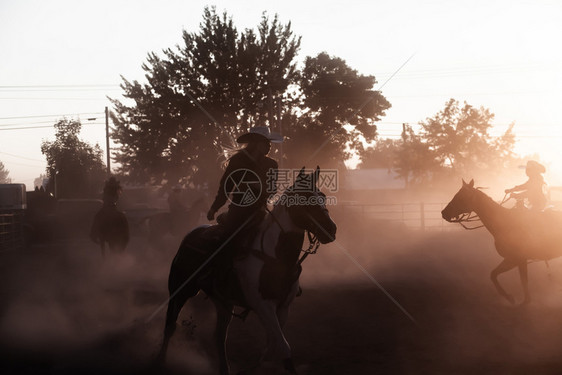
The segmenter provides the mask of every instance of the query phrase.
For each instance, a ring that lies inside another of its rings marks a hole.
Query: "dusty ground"
[[[346,227],[341,225],[337,243],[320,247],[319,253],[306,260],[301,280],[304,292],[293,304],[286,330],[300,374],[562,374],[562,261],[550,262],[550,272],[543,263],[530,264],[532,303],[524,308],[512,308],[498,297],[489,279],[489,272],[501,260],[494,250],[491,237],[484,231],[416,232],[382,223]],[[151,361],[160,343],[165,309],[158,310],[165,301],[167,271],[175,250],[174,240],[169,239],[167,248],[156,250],[147,247],[144,237],[134,237],[126,255],[109,257],[104,262],[95,246],[82,239],[32,247],[24,252],[0,253],[0,373],[39,374],[213,374],[217,372],[215,354],[211,338],[213,313],[212,304],[200,295],[183,310],[178,330],[171,343],[168,360],[165,368],[154,368]],[[228,344],[233,372],[252,364],[259,356],[265,338],[254,315],[244,323],[236,319],[232,324]],[[347,257],[346,251],[414,318],[414,323]],[[503,275],[503,283],[518,299],[522,299],[517,274]]]

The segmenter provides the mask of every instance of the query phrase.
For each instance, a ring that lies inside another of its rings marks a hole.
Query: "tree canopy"
[[[301,38],[294,35],[290,23],[283,26],[276,15],[271,19],[264,13],[256,31],[250,28],[240,32],[226,13],[219,15],[214,8],[205,8],[198,33],[183,32],[183,44],[163,50],[163,57],[151,52],[142,67],[146,73],[146,83],[123,79],[124,101],[112,100],[114,107],[113,121],[115,125],[113,139],[120,144],[119,152],[114,156],[126,178],[140,183],[167,184],[183,183],[196,185],[215,180],[220,172],[218,158],[227,146],[235,146],[233,139],[253,126],[268,125],[274,131],[282,132],[288,139],[282,147],[285,156],[279,154],[280,150],[273,150],[274,156],[290,165],[299,166],[314,155],[333,160],[345,158],[345,147],[358,139],[359,135],[371,140],[376,133],[375,122],[390,105],[380,93],[371,89],[376,82],[374,77],[360,75],[342,60],[325,54],[307,58],[302,69],[298,68],[297,59]],[[348,124],[355,125],[351,132],[342,127]]]
[[[512,157],[515,140],[512,131],[513,125],[499,138],[492,137],[489,133],[495,115],[485,108],[475,108],[466,102],[461,106],[457,100],[451,99],[446,103],[445,108],[432,117],[421,123],[423,130],[422,137],[434,154],[436,160],[441,167],[450,168],[456,175],[462,175],[473,171],[494,169],[502,165],[506,158]]]
[[[46,156],[47,162],[46,172],[49,179],[47,190],[54,193],[59,198],[78,198],[95,197],[100,191],[106,173],[103,161],[103,152],[98,145],[93,146],[79,139],[81,127],[80,121],[65,118],[58,121],[54,126],[56,130],[56,141],[42,141],[41,152]]]
[[[494,114],[485,108],[476,108],[465,102],[462,106],[457,100],[450,99],[445,105],[444,109],[421,123],[421,131],[417,133],[408,124],[404,124],[401,140],[378,140],[373,147],[367,148],[360,153],[362,161],[360,168],[379,167],[382,161],[395,170],[408,183],[423,183],[446,176],[466,176],[486,173],[491,174],[499,172],[508,164],[513,162],[515,138],[513,131],[513,123],[499,138],[490,135]]]

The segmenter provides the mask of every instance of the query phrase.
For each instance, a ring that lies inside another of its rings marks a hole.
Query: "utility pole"
[[[107,161],[107,174],[109,175],[111,174],[110,157],[109,137],[109,129],[108,112],[108,108],[106,105],[105,110],[105,115],[106,135],[106,141]]]

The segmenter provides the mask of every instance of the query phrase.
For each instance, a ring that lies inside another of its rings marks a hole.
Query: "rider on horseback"
[[[542,175],[546,170],[543,165],[533,160],[528,160],[526,167],[526,175],[530,178],[524,184],[518,185],[510,189],[505,190],[506,194],[512,193],[512,195],[518,202],[522,202],[525,199],[527,199],[532,210],[542,210],[546,207],[547,199],[547,195],[545,192],[546,188],[546,184]]]
[[[213,220],[217,211],[229,200],[228,213],[219,215],[217,220],[223,229],[223,239],[229,241],[228,252],[232,256],[225,256],[227,262],[242,247],[251,229],[261,222],[265,214],[266,206],[269,196],[276,192],[268,191],[267,187],[276,186],[275,181],[278,165],[275,160],[267,156],[271,147],[271,142],[280,143],[283,139],[281,135],[270,132],[269,128],[264,126],[252,127],[249,132],[242,135],[237,139],[237,143],[247,145],[231,157],[220,181],[220,185],[213,203],[207,214],[207,220]]]
[[[120,182],[116,180],[116,178],[112,176],[105,183],[103,190],[103,198],[104,206],[115,206],[122,192],[122,187],[120,186]]]

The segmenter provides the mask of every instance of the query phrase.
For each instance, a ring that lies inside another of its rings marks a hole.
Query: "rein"
[[[484,224],[473,227],[469,227],[464,224],[470,222],[481,221],[477,214],[470,212],[471,213],[466,213],[462,214],[456,219],[451,220],[451,222],[458,223],[465,229],[468,230],[473,230],[478,229],[484,227]],[[511,197],[509,193],[506,193],[503,198],[499,204],[501,206],[503,206]]]
[[[320,243],[317,237],[309,231],[307,231],[306,230],[309,241],[309,247],[306,249],[301,249],[302,255],[297,262],[297,265],[300,266],[304,261],[308,255],[312,254],[316,254],[318,249],[320,245]]]
[[[470,222],[481,221],[479,217],[475,213],[471,212],[470,213],[466,213],[462,214],[456,219],[452,219],[451,222],[458,223],[465,229],[468,230],[473,230],[478,229],[484,227],[484,224],[479,225],[474,227],[469,227],[464,224]]]

